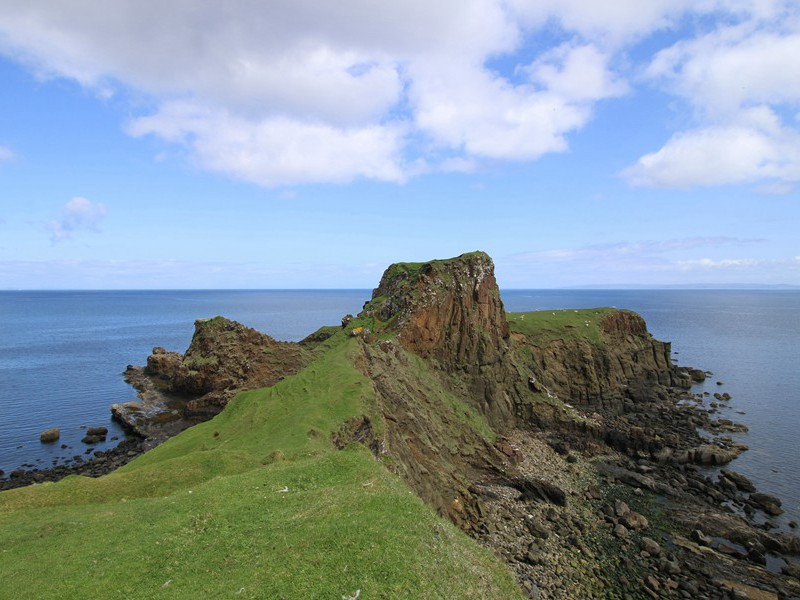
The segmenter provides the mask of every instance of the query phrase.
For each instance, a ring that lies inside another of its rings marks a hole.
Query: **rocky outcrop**
[[[638,315],[629,311],[614,310],[599,320],[600,340],[596,342],[584,337],[572,336],[541,342],[536,335],[515,335],[520,360],[531,373],[533,386],[536,391],[546,391],[576,405],[608,409],[621,409],[626,400],[639,401],[652,398],[660,386],[682,385],[688,388],[688,378],[678,371],[671,361],[671,344],[654,339],[647,330],[644,320]]]
[[[112,405],[112,415],[130,429],[146,437],[161,435],[172,435],[192,424],[209,418],[220,412],[239,390],[270,386],[302,369],[310,360],[311,356],[308,351],[297,343],[277,341],[267,335],[223,317],[195,321],[195,333],[185,355],[155,347],[144,368],[129,366],[125,373],[126,380],[138,390],[141,401]]]
[[[494,364],[504,356],[508,348],[509,329],[494,273],[494,266],[490,257],[482,252],[473,252],[448,260],[436,260],[425,263],[396,263],[387,269],[363,314],[378,316],[382,321],[392,323],[404,348],[424,357],[432,357],[449,370]]]
[[[515,420],[514,399],[507,393],[519,378],[510,362],[502,360],[507,356],[510,331],[494,274],[494,265],[490,257],[482,252],[472,252],[448,260],[435,260],[424,263],[396,263],[386,270],[370,301],[359,316],[361,320],[374,321],[377,328],[394,333],[403,349],[418,355],[443,372],[454,376],[450,386],[489,419],[490,423],[501,431],[513,425]]]

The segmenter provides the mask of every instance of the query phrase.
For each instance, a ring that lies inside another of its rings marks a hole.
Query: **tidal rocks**
[[[40,439],[41,443],[52,443],[56,441],[60,438],[60,430],[58,427],[54,427],[41,432],[40,435]]]
[[[731,481],[737,489],[747,492],[756,492],[756,489],[753,483],[746,477],[736,472],[730,471],[723,469],[721,472],[721,476]]]
[[[689,375],[693,382],[701,382],[705,381],[706,377],[706,372],[702,370],[698,369],[689,369]]]
[[[67,459],[64,464],[44,469],[32,469],[28,470],[20,469],[13,471],[8,479],[0,480],[0,490],[6,490],[49,481],[57,481],[69,475],[82,475],[92,477],[97,477],[112,471],[125,464],[152,446],[140,438],[132,437],[124,440],[116,447],[107,451],[94,453],[94,457],[86,460],[79,455]]]
[[[732,442],[724,445],[704,444],[689,451],[689,461],[704,465],[723,465],[728,463],[745,451],[747,450],[747,445]]]
[[[773,516],[777,516],[783,513],[781,506],[782,504],[781,500],[774,496],[764,493],[757,492],[750,494],[749,499],[757,508],[759,508],[769,515]]]

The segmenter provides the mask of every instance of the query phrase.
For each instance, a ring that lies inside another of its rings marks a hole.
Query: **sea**
[[[195,319],[224,315],[282,340],[297,341],[324,325],[338,324],[345,313],[357,314],[370,295],[370,290],[217,290],[205,291],[0,291],[0,467],[6,474],[22,466],[44,468],[76,456],[86,457],[87,447],[80,442],[86,426],[104,426],[109,429],[108,442],[93,449],[109,449],[125,434],[111,419],[109,405],[136,399],[134,390],[123,381],[122,373],[128,364],[142,365],[155,345],[183,352],[191,340]],[[749,477],[760,490],[781,497],[785,511],[778,524],[784,526],[791,520],[800,520],[800,290],[506,290],[501,293],[507,311],[549,310],[611,306],[639,311],[655,338],[671,342],[676,363],[714,372],[707,381],[692,388],[696,392],[727,392],[733,396],[729,406],[718,415],[748,425],[749,433],[733,435],[751,448],[729,467]],[[38,433],[51,427],[60,427],[61,439],[55,444],[41,444]]]

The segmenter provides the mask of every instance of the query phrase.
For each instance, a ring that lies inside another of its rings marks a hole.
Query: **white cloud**
[[[686,16],[722,15],[719,21],[738,23],[662,52],[648,71],[651,78],[679,94],[724,99],[736,110],[741,102],[795,101],[795,92],[780,88],[775,52],[794,52],[796,42],[783,15],[792,10],[790,0],[609,0],[600,4],[576,0],[413,0],[395,1],[345,0],[334,3],[299,0],[290,3],[196,2],[44,0],[37,2],[0,3],[0,52],[27,64],[42,77],[70,77],[103,96],[132,89],[139,100],[127,129],[134,135],[151,135],[185,148],[202,167],[267,186],[333,181],[342,183],[360,177],[395,182],[430,170],[470,167],[485,159],[528,160],[568,149],[568,136],[590,122],[596,102],[625,94],[631,86],[622,73],[631,44],[659,29],[674,28]],[[744,80],[753,80],[753,93],[724,88],[741,60]],[[558,42],[530,54],[542,31]],[[794,71],[785,79],[787,89],[795,84]],[[506,67],[490,68],[499,57]],[[784,70],[792,71],[792,61],[785,61]],[[714,89],[701,86],[708,79]]]
[[[764,262],[756,259],[724,259],[716,260],[708,258],[696,259],[678,261],[673,265],[679,270],[688,270],[696,268],[709,269],[748,267],[758,266]]]
[[[794,192],[796,188],[794,184],[779,182],[773,182],[757,187],[754,191],[760,195],[773,196],[777,196],[788,195]]]
[[[781,117],[783,109],[796,106],[800,101],[800,65],[790,57],[800,56],[800,18],[795,7],[778,1],[751,5],[749,17],[736,24],[719,27],[693,39],[680,41],[656,55],[646,70],[646,77],[685,100],[692,109],[695,126],[673,134],[661,149],[641,157],[635,165],[622,172],[633,185],[668,187],[734,184],[770,179],[780,183],[800,181],[800,131],[796,124]]]
[[[11,150],[4,146],[0,146],[0,162],[8,161],[14,158],[14,154]]]
[[[135,136],[154,134],[167,140],[186,144],[204,168],[233,175],[243,179],[268,186],[316,182],[347,182],[359,176],[386,181],[402,181],[404,176],[401,166],[402,127],[398,125],[366,125],[361,127],[341,128],[284,117],[249,120],[223,110],[211,110],[189,103],[171,103],[163,106],[156,114],[136,119],[129,124],[128,131]]]
[[[105,205],[101,203],[94,203],[84,197],[74,197],[64,205],[61,218],[49,222],[47,226],[50,232],[52,242],[56,243],[71,238],[76,231],[85,230],[97,231],[98,225],[105,217],[107,213]]]
[[[800,181],[800,132],[781,125],[773,113],[764,107],[754,110],[768,117],[762,120],[749,119],[741,115],[736,123],[694,129],[677,133],[657,152],[641,157],[637,164],[622,173],[635,185],[666,187],[684,187],[700,185],[716,185],[751,182],[766,178],[793,181]]]

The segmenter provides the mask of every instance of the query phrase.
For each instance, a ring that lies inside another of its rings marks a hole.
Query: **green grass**
[[[537,345],[546,345],[555,340],[582,338],[594,344],[601,344],[605,342],[599,325],[604,318],[619,309],[605,307],[600,308],[573,310],[540,311],[519,313],[507,313],[507,318],[512,332],[528,336],[528,342]]]
[[[443,406],[449,408],[459,421],[469,427],[483,438],[493,442],[497,440],[497,435],[491,427],[484,416],[473,407],[469,405],[444,388],[438,378],[433,375],[423,359],[416,355],[409,353],[407,356],[412,367],[412,373],[417,380],[425,384],[427,388]]]
[[[360,589],[362,598],[521,598],[512,576],[499,560],[439,517],[365,449],[354,444],[341,451],[333,449],[329,436],[349,418],[375,410],[371,383],[353,366],[359,342],[341,332],[319,345],[326,350],[309,367],[275,386],[239,394],[218,417],[190,429],[99,480],[73,476],[62,481],[3,492],[0,501],[0,598],[331,598],[337,600]]]

